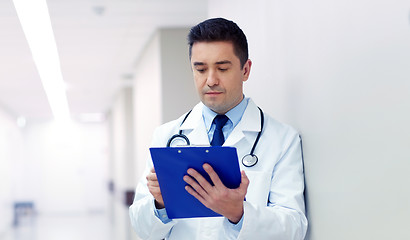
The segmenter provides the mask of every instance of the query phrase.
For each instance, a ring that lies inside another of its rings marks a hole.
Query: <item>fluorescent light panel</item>
[[[13,0],[21,25],[32,53],[33,58],[39,74],[52,111],[55,119],[58,121],[64,121],[69,119],[70,117],[69,109],[62,75],[61,71],[59,58],[47,6],[46,0]]]
[[[105,114],[101,113],[86,113],[84,114],[80,114],[78,117],[78,118],[81,122],[88,123],[100,123],[105,121],[106,119]]]

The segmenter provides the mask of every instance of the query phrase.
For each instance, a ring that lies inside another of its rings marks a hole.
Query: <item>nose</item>
[[[212,70],[211,69],[208,73],[207,80],[207,85],[211,87],[215,85],[218,85],[219,83],[219,79],[216,71]]]

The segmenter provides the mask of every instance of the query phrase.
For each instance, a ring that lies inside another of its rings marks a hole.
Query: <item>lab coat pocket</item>
[[[267,206],[270,188],[271,180],[271,175],[269,172],[257,171],[247,171],[246,174],[247,175],[250,182],[247,192],[246,199],[247,202],[261,206]]]

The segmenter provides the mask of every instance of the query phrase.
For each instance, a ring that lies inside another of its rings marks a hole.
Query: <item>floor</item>
[[[96,213],[98,214],[85,214],[61,216],[41,215],[33,217],[29,217],[22,219],[17,226],[12,228],[9,232],[2,236],[0,236],[0,240],[88,240],[92,239],[105,240],[123,240],[134,239],[136,238],[128,228],[126,220],[115,223],[114,218],[108,216],[108,214]]]

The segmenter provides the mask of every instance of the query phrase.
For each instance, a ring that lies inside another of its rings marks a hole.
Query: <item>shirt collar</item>
[[[229,118],[228,123],[230,122],[232,125],[232,130],[239,123],[248,104],[249,99],[244,96],[243,100],[236,106],[226,113],[225,115]],[[205,105],[204,105],[202,113],[207,132],[209,132],[210,128],[211,128],[212,122],[216,115],[219,115],[213,111]]]

